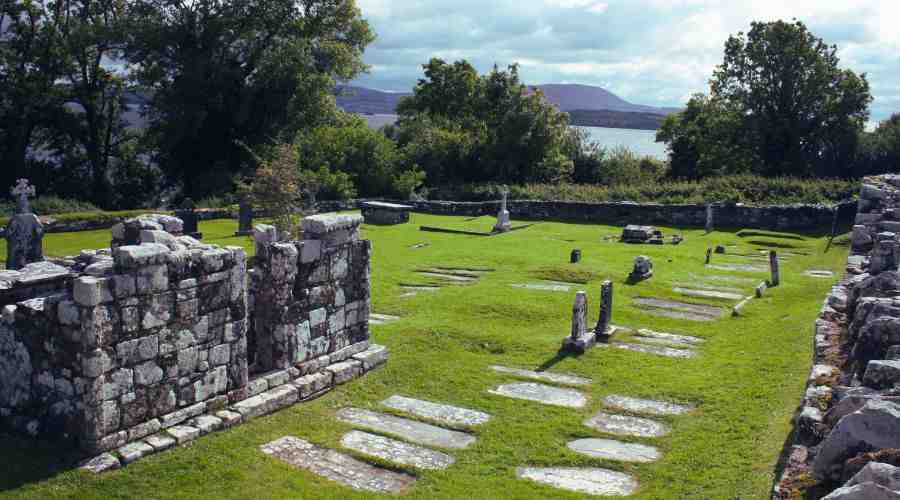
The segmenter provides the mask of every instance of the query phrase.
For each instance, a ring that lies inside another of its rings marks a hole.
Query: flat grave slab
[[[369,319],[370,324],[380,325],[402,319],[401,317],[397,316],[389,315],[385,314],[371,313]]]
[[[550,283],[524,283],[522,284],[515,284],[509,285],[515,288],[544,291],[561,292],[570,292],[573,285]]]
[[[834,272],[826,270],[815,270],[811,269],[804,272],[804,275],[809,277],[826,279],[827,278],[834,278],[835,274]]]
[[[342,446],[348,449],[356,451],[365,455],[373,456],[393,463],[428,470],[436,470],[445,469],[454,463],[455,459],[451,455],[412,444],[365,432],[354,430],[344,435],[341,441]]]
[[[625,462],[646,463],[656,461],[661,457],[661,453],[653,446],[618,441],[608,439],[588,438],[572,441],[567,444],[568,448],[578,453],[591,457]]]
[[[706,265],[706,268],[723,271],[732,271],[767,273],[770,270],[766,267],[749,264],[730,264],[724,263],[722,264],[710,264]]]
[[[521,383],[516,383],[500,385],[495,389],[488,392],[497,395],[541,403],[549,405],[573,408],[581,408],[585,406],[587,402],[587,397],[581,392],[571,389],[564,389],[532,382],[525,382]]]
[[[484,412],[421,400],[398,395],[394,395],[381,402],[382,405],[395,410],[401,411],[445,425],[453,427],[461,427],[480,425],[485,423],[490,419],[490,415]]]
[[[436,271],[417,271],[423,276],[456,283],[472,283],[478,281],[477,277],[459,275]]]
[[[650,343],[657,343],[679,347],[692,347],[701,345],[706,341],[700,338],[686,335],[681,335],[663,332],[658,332],[647,329],[640,329],[634,335],[636,341]]]
[[[440,291],[441,287],[436,285],[400,285],[401,290],[405,290],[401,297],[410,297],[415,296],[422,292],[427,293],[432,293]]]
[[[738,293],[710,290],[696,289],[680,287],[674,287],[673,291],[682,295],[690,297],[694,297],[725,300],[740,300],[743,298],[743,294]]]
[[[745,277],[704,274],[705,275],[692,275],[693,280],[705,281],[715,283],[741,283],[749,285],[755,285],[758,281],[758,279]]]
[[[637,490],[638,482],[631,476],[625,473],[598,468],[549,468],[519,467],[516,475],[521,479],[525,479],[548,485],[556,488],[585,494],[603,496],[627,496],[632,494]]]
[[[719,285],[714,282],[691,282],[687,287],[698,290],[707,290],[725,292],[737,294],[743,294],[744,292],[742,289],[734,287],[724,286]]]
[[[693,410],[693,406],[682,404],[678,404],[665,401],[642,399],[619,395],[609,395],[604,400],[604,405],[610,408],[631,412],[664,416],[665,415],[683,415]]]
[[[666,436],[670,431],[670,428],[664,424],[650,419],[607,413],[601,411],[590,418],[584,421],[584,425],[593,429],[610,434],[622,436],[629,436],[650,438]]]
[[[343,408],[337,412],[338,419],[346,423],[377,432],[382,432],[400,437],[412,442],[428,446],[456,449],[464,449],[476,441],[475,437],[466,433],[455,431],[408,419],[357,408]]]
[[[720,307],[698,304],[648,297],[634,297],[633,302],[638,305],[643,307],[639,308],[651,314],[679,319],[689,319],[699,321],[710,321],[721,318],[724,314],[725,310]]]
[[[417,480],[414,476],[377,467],[336,451],[319,447],[297,437],[287,436],[261,446],[263,452],[295,467],[303,469],[325,478],[357,490],[379,493],[402,493],[414,485]]]
[[[593,380],[569,374],[563,374],[547,372],[540,372],[529,370],[508,367],[496,365],[489,367],[496,372],[512,375],[518,377],[552,383],[561,385],[582,386],[586,386],[591,384]]]
[[[625,343],[616,342],[607,345],[620,349],[648,354],[652,354],[671,358],[682,359],[689,359],[697,356],[697,352],[689,349],[679,349],[662,346]]]

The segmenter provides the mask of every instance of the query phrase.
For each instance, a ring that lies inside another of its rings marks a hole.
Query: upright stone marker
[[[507,198],[509,190],[505,185],[501,187],[500,192],[502,196],[501,207],[498,213],[497,221],[493,229],[494,232],[507,232],[511,230],[510,215],[507,209]]]
[[[712,204],[706,204],[706,221],[705,228],[707,234],[713,232],[714,226],[714,209]]]
[[[579,263],[582,257],[582,253],[580,249],[575,249],[571,251],[570,259],[570,263]]]
[[[653,267],[652,260],[647,256],[639,256],[635,258],[633,269],[628,278],[630,283],[636,283],[648,279],[653,276]]]
[[[9,270],[20,270],[30,263],[43,261],[42,240],[44,232],[42,224],[37,216],[31,212],[30,205],[28,199],[35,196],[35,187],[29,184],[27,179],[19,179],[10,192],[16,199],[17,204],[16,213],[11,219],[6,229],[7,249],[6,265]]]
[[[198,227],[198,218],[195,204],[192,199],[188,197],[182,203],[180,208],[176,210],[176,216],[183,221],[183,234],[196,239],[202,239],[202,233],[199,232]]]
[[[779,263],[776,251],[772,250],[769,255],[769,259],[771,275],[771,281],[770,286],[775,287],[779,286],[780,282],[780,276]]]
[[[590,348],[596,343],[594,332],[587,329],[587,297],[585,291],[579,291],[576,295],[572,315],[572,325],[570,334],[564,341],[562,347],[563,351],[567,351],[583,353]]]
[[[241,199],[239,206],[239,226],[238,230],[235,234],[235,236],[248,236],[253,234],[253,208],[251,202],[247,199]]]
[[[608,338],[610,335],[610,325],[612,316],[613,298],[613,284],[611,280],[605,280],[601,286],[601,292],[600,309],[598,322],[594,330],[594,334],[598,339],[603,338]]]
[[[711,261],[711,257],[713,252],[712,248],[708,248],[706,254],[705,264],[708,265],[709,265]]]

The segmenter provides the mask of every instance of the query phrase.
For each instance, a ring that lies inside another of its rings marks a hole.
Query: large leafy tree
[[[726,43],[723,63],[715,70],[711,83],[713,98],[723,100],[741,113],[743,133],[749,137],[760,162],[760,173],[767,175],[834,175],[843,173],[854,157],[857,137],[868,117],[868,106],[872,98],[866,77],[839,67],[836,46],[830,46],[810,32],[802,22],[754,22],[749,33],[731,36]]]
[[[134,0],[133,5],[133,24],[126,54],[128,60],[138,68],[137,79],[152,94],[151,133],[159,150],[159,163],[171,177],[182,182],[186,194],[198,197],[230,188],[233,176],[252,163],[253,151],[281,141],[290,141],[299,129],[324,124],[336,113],[332,92],[336,80],[348,80],[365,69],[361,58],[364,48],[374,37],[353,0],[202,0],[187,2],[176,0]]]

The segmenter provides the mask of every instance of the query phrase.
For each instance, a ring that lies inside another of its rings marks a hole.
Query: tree
[[[871,175],[896,172],[900,169],[900,113],[892,115],[888,120],[881,122],[873,132],[861,134],[861,150],[857,175]]]
[[[759,160],[759,173],[766,175],[835,175],[844,173],[854,155],[855,141],[868,116],[868,106],[872,99],[866,77],[840,68],[835,46],[829,46],[810,32],[802,22],[753,22],[749,33],[731,36],[726,43],[723,63],[714,71],[711,82],[712,98],[726,103],[742,115],[741,131],[752,141],[752,148]]]
[[[297,165],[297,151],[291,144],[282,144],[269,151],[270,157],[262,160],[259,165],[250,184],[241,186],[242,194],[251,198],[254,204],[261,207],[272,215],[273,223],[278,231],[279,239],[284,240],[299,237],[300,230],[295,211],[301,202],[302,180]]]
[[[170,176],[182,182],[185,192],[195,198],[230,189],[233,177],[253,162],[251,152],[275,143],[292,141],[297,130],[329,123],[336,111],[332,93],[336,79],[349,80],[365,69],[361,57],[364,47],[374,39],[353,0],[200,0],[189,2],[177,0],[134,0],[131,35],[125,57],[138,68],[137,79],[152,94],[151,132],[159,149],[158,162]]]

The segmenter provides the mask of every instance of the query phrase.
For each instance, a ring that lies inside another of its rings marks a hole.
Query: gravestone
[[[705,264],[707,265],[710,264],[711,260],[712,252],[713,252],[712,248],[708,248],[706,254]]]
[[[197,239],[202,239],[202,233],[199,232],[198,227],[198,217],[195,204],[192,199],[188,197],[182,203],[179,209],[175,211],[177,217],[182,220],[183,226],[182,231],[184,235]]]
[[[601,293],[599,319],[594,331],[595,336],[599,339],[608,339],[611,333],[610,326],[612,314],[613,300],[613,284],[611,280],[605,280],[601,286]]]
[[[653,274],[651,257],[643,256],[639,256],[635,258],[633,269],[629,276],[629,282],[637,282],[649,279]]]
[[[582,257],[582,253],[580,249],[575,249],[571,251],[570,259],[570,263],[579,263]]]
[[[587,297],[585,291],[579,291],[576,295],[575,301],[573,306],[571,331],[569,336],[564,340],[562,348],[563,351],[582,353],[593,347],[596,341],[593,331],[587,330]]]
[[[705,229],[707,234],[713,232],[714,226],[714,209],[712,204],[706,204],[706,220]]]
[[[898,242],[895,233],[889,232],[881,232],[876,235],[873,249],[870,256],[869,274],[875,275],[885,271],[889,271],[896,270],[898,266]]]
[[[501,187],[500,192],[502,196],[501,207],[498,213],[497,221],[493,229],[494,232],[507,232],[511,230],[510,214],[507,208],[507,198],[509,190],[505,185]]]
[[[715,253],[718,254],[725,254],[726,252],[726,247],[723,245],[717,245],[715,249]]]
[[[248,236],[253,234],[253,208],[251,202],[247,199],[241,199],[239,206],[239,227],[234,236]]]
[[[30,205],[28,199],[35,196],[35,187],[29,184],[27,179],[19,179],[10,192],[16,199],[16,213],[11,219],[6,229],[7,249],[6,265],[9,270],[19,270],[31,263],[43,261],[42,239],[44,232],[43,225],[37,216],[31,212]]]
[[[775,287],[779,286],[780,282],[780,274],[778,257],[776,251],[772,250],[769,254],[769,258],[771,277],[770,286]]]
[[[662,233],[652,226],[627,225],[623,230],[621,241],[628,243],[651,243],[653,240],[662,238]]]

